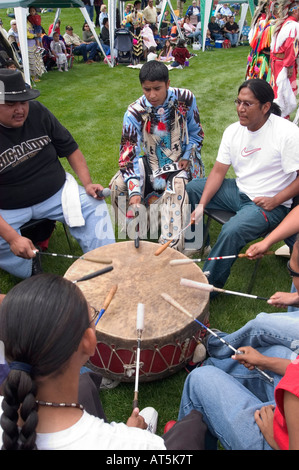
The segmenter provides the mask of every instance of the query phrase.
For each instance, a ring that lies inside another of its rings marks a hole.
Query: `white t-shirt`
[[[160,437],[146,430],[127,426],[123,423],[106,423],[101,419],[93,416],[84,411],[80,420],[68,429],[52,433],[38,433],[36,439],[36,445],[39,450],[166,450],[164,440]],[[0,427],[0,449],[2,446],[2,430]],[[3,398],[4,397],[0,397],[0,406]]]
[[[224,131],[221,143],[218,152],[217,161],[227,165],[232,165],[236,175],[236,183],[240,191],[246,194],[251,200],[259,196],[273,197],[288,186],[296,179],[297,175],[296,171],[299,170],[299,129],[294,123],[275,115],[271,114],[265,124],[258,130],[254,132],[249,131],[246,126],[241,126],[239,122],[232,124]],[[288,200],[282,204],[288,207],[291,206],[292,200]]]

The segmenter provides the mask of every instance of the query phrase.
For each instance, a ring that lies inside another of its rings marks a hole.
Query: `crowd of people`
[[[172,57],[177,63],[183,53],[166,40],[157,59],[146,61],[138,74],[143,95],[129,106],[124,116],[119,154],[119,169],[110,182],[112,204],[119,215],[119,198],[125,197],[124,218],[130,209],[139,210],[142,203],[148,210],[153,203],[167,208],[175,206],[177,210],[162,212],[160,245],[172,240],[171,247],[186,254],[185,235],[179,230],[184,224],[187,204],[191,205],[190,226],[194,227],[201,218],[203,208],[227,210],[236,213],[222,228],[210,255],[211,259],[239,252],[267,232],[265,240],[251,244],[245,253],[251,260],[263,256],[275,242],[290,239],[291,255],[287,267],[292,280],[291,292],[275,292],[267,302],[277,308],[288,308],[287,312],[267,314],[262,313],[235,332],[207,334],[202,344],[205,354],[186,378],[176,424],[167,427],[162,437],[155,434],[155,410],[135,408],[127,423],[108,423],[99,398],[99,376],[81,370],[96,349],[95,321],[98,317],[76,284],[56,275],[43,273],[39,263],[38,250],[31,240],[21,234],[20,227],[28,220],[48,218],[66,223],[84,253],[115,242],[114,231],[102,192],[103,186],[93,181],[84,156],[74,138],[49,110],[38,101],[39,90],[27,87],[20,71],[1,67],[0,140],[0,268],[22,280],[5,295],[0,296],[0,340],[5,346],[5,361],[0,356],[0,442],[3,449],[19,449],[188,450],[216,449],[218,441],[227,450],[299,450],[298,342],[299,338],[298,308],[299,298],[299,208],[293,202],[299,194],[299,128],[283,114],[279,99],[280,74],[284,73],[293,95],[296,69],[293,61],[299,10],[299,3],[282,0],[278,10],[269,63],[275,83],[271,84],[263,77],[250,77],[239,85],[235,102],[238,120],[225,129],[214,165],[207,178],[201,155],[204,133],[195,96],[190,90],[170,86],[169,71],[162,58]],[[82,40],[67,26],[63,42],[58,31],[54,30],[52,48],[61,69],[66,65],[64,44],[70,41],[87,63],[99,49],[88,27],[84,23]],[[203,267],[212,286],[223,287],[228,279],[234,259],[220,261],[208,260]],[[126,12],[123,27],[127,27],[133,14],[141,31],[149,29],[154,7],[150,1],[145,15],[138,9]],[[31,23],[36,54],[40,46],[40,20],[34,17]],[[61,163],[63,158],[78,177],[80,185]],[[230,166],[234,170],[235,178],[226,178]],[[102,29],[108,21],[104,16]]]
[[[85,0],[85,5],[91,21],[96,30],[97,38],[91,31],[88,22],[84,22],[82,31],[74,32],[72,24],[61,27],[61,19],[57,19],[55,25],[55,31],[53,31],[53,22],[48,28],[43,22],[41,9],[32,6],[28,9],[27,24],[27,36],[30,72],[31,77],[34,82],[39,81],[44,72],[50,70],[55,65],[59,71],[67,71],[72,64],[72,55],[81,55],[85,64],[89,65],[110,56],[110,39],[111,29],[109,24],[107,6],[102,1],[96,2]],[[132,63],[137,64],[153,57],[170,63],[175,67],[183,67],[188,59],[187,46],[197,42],[202,47],[201,16],[198,0],[193,0],[183,16],[179,4],[176,19],[168,9],[161,13],[161,2],[152,0],[145,0],[142,5],[141,0],[135,0],[133,4],[127,3],[121,18],[119,8],[116,9],[116,17],[115,32],[122,27],[130,31],[132,43]],[[234,17],[238,11],[238,4],[234,4],[233,13],[225,3],[211,18],[208,26],[207,37],[209,41],[225,40],[233,47],[238,45],[239,29]],[[9,23],[11,27],[8,32],[1,27],[3,33],[11,45],[18,58],[16,67],[22,63],[16,20],[12,18]],[[178,44],[178,55],[181,55],[182,40],[184,38],[185,60],[176,58],[168,53],[165,55],[162,51],[167,40],[173,51]],[[56,37],[55,52],[51,46],[55,32]],[[118,49],[114,49],[114,55],[117,61]],[[9,12],[9,16],[13,17],[13,13]]]

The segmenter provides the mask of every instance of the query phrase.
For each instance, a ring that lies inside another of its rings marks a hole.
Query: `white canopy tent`
[[[57,8],[54,23],[56,23],[60,14],[61,8],[78,7],[81,11],[87,23],[88,23],[101,50],[105,56],[102,46],[99,40],[93,24],[83,3],[81,0],[7,0],[1,3],[1,8],[14,8],[15,17],[17,24],[21,51],[24,76],[26,83],[30,84],[30,76],[28,55],[27,36],[27,21],[28,7],[36,5],[37,7],[44,8]],[[108,65],[112,66],[111,61],[108,61]]]
[[[203,52],[205,49],[205,45],[209,21],[212,13],[213,7],[213,0],[200,0],[201,15],[201,19],[202,41],[203,41],[202,48]],[[220,7],[221,9],[221,4],[228,4],[228,5],[236,3],[241,3],[241,17],[239,23],[239,28],[240,30],[239,35],[239,39],[241,34],[246,17],[249,7],[250,11],[252,17],[255,9],[254,0],[228,0],[226,1],[224,0],[219,1],[215,13]]]
[[[180,26],[178,19],[175,13],[170,0],[162,0],[161,8],[161,12],[160,19],[158,25],[158,29],[160,32],[161,25],[163,21],[164,14],[167,8],[169,8],[170,12],[173,17],[173,18],[178,30],[178,35],[182,38],[184,37],[182,32]]]

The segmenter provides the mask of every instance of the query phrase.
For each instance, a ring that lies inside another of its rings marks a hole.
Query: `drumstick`
[[[80,282],[91,279],[98,276],[108,272],[112,270],[113,270],[113,266],[108,266],[108,267],[101,269],[103,270],[96,271],[87,275],[83,276],[84,277],[77,279],[79,280],[71,281],[74,283]]]
[[[98,322],[107,309],[113,298],[117,290],[118,286],[119,285],[114,285],[110,290],[105,300],[102,308],[99,313],[99,315],[95,323],[96,326]]]
[[[190,317],[196,322],[203,328],[211,334],[218,339],[224,344],[230,348],[235,354],[243,354],[243,352],[236,349],[229,343],[223,338],[217,334],[212,330],[205,325],[196,318],[193,317],[190,312],[189,312],[175,300],[172,297],[165,293],[162,293],[161,296],[169,303],[176,308]],[[273,384],[274,381],[272,377],[271,377],[262,370],[260,369],[256,366],[253,367]]]
[[[185,259],[178,259],[172,260],[170,261],[170,265],[189,264],[195,262],[203,262],[208,261],[221,260],[237,258],[248,258],[249,256],[244,253],[245,254],[231,255],[215,257],[211,257],[203,259],[189,259],[191,258]],[[264,255],[270,255],[274,254],[273,250],[268,252],[264,253]]]
[[[192,221],[184,228],[175,236],[170,240],[168,241],[164,244],[159,247],[154,254],[157,256],[161,254],[169,245],[185,231],[190,225],[194,224],[194,221]]]
[[[137,407],[138,407],[138,388],[139,378],[140,358],[140,354],[141,338],[142,332],[144,328],[144,304],[139,303],[138,305],[137,312],[137,320],[136,324],[137,334],[137,350],[136,365],[135,386],[134,392],[133,409]]]
[[[139,222],[136,226],[136,231],[135,244],[135,248],[139,248]],[[139,214],[139,213],[137,210],[135,213],[135,218],[138,218]]]
[[[184,286],[189,287],[195,288],[207,291],[212,292],[212,291],[222,293],[229,294],[246,297],[255,299],[264,300],[269,300],[269,298],[267,298],[245,293],[232,291],[219,288],[212,286],[214,285],[194,281],[182,278],[181,279],[180,284]]]
[[[42,255],[46,255],[54,257],[62,257],[72,259],[81,259],[98,263],[107,264],[111,264],[113,260],[108,259],[104,259],[95,255],[82,256],[78,256],[65,254],[52,253],[48,252],[44,252],[36,250],[33,250],[35,254]]]

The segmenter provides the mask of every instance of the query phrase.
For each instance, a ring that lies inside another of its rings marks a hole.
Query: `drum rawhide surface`
[[[93,254],[112,259],[113,270],[98,277],[77,284],[84,294],[90,305],[100,310],[109,292],[114,285],[119,286],[109,306],[97,324],[96,331],[98,341],[95,355],[90,360],[91,364],[105,376],[123,382],[131,382],[135,380],[135,367],[137,344],[137,335],[136,324],[138,303],[144,303],[144,328],[141,339],[139,378],[140,382],[152,381],[171,375],[179,370],[191,359],[198,340],[204,333],[193,319],[168,303],[160,294],[166,293],[187,309],[189,313],[203,323],[207,324],[208,318],[209,293],[201,290],[191,290],[180,285],[181,277],[207,283],[207,279],[196,263],[177,266],[170,265],[169,260],[187,257],[173,248],[167,248],[161,255],[154,256],[159,244],[140,240],[139,248],[135,248],[134,241],[119,242],[112,245],[106,245],[88,253],[89,257]],[[99,269],[98,264],[78,258],[66,272],[65,277],[72,281]]]

